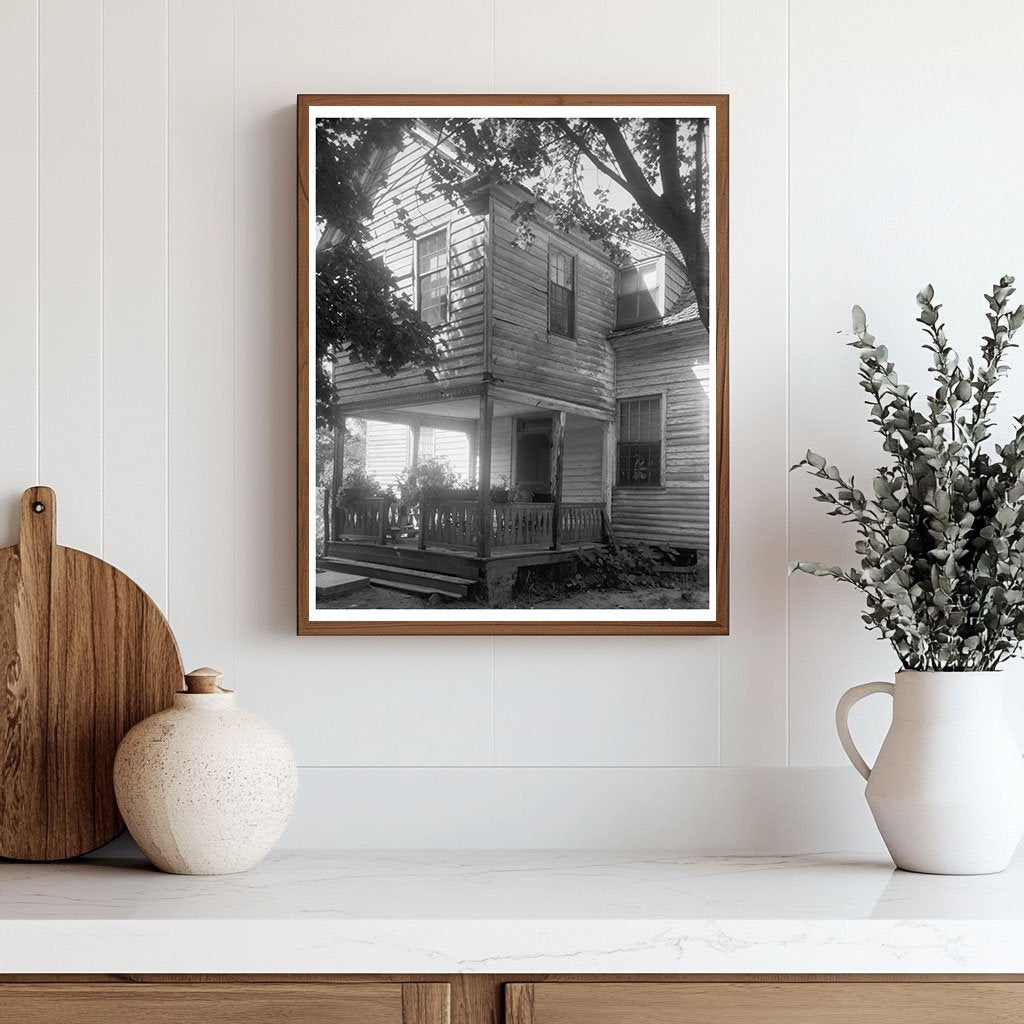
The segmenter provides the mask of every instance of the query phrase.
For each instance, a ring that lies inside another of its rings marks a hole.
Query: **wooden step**
[[[368,544],[350,541],[331,541],[328,545],[326,554],[327,558],[362,561],[374,564],[387,564],[463,578],[475,582],[479,577],[479,569],[474,553],[468,551],[463,555],[453,555],[434,550],[422,550],[407,546]]]
[[[392,584],[415,587],[426,593],[434,593],[462,598],[467,597],[474,582],[462,577],[386,564],[375,563],[343,558],[330,557],[318,560],[318,566],[335,572],[367,577],[373,581],[385,586]]]
[[[321,570],[316,573],[316,597],[331,598],[362,589],[370,584],[370,579],[364,575],[357,575],[329,570]]]

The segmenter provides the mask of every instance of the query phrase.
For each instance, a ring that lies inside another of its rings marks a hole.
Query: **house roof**
[[[660,318],[641,324],[610,331],[608,337],[613,340],[646,336],[651,336],[674,327],[700,323],[698,306],[691,290],[670,311]]]
[[[637,243],[670,255],[676,259],[681,265],[685,266],[681,253],[676,243],[672,240],[661,230],[652,226],[648,226],[630,234],[628,241]]]

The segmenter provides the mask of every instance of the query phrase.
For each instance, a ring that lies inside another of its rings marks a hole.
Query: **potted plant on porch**
[[[882,436],[888,464],[878,469],[868,497],[822,456],[810,451],[798,464],[822,482],[814,496],[832,515],[856,527],[859,566],[849,569],[800,560],[790,569],[834,578],[859,590],[866,599],[865,625],[891,643],[902,665],[894,683],[874,682],[853,687],[838,702],[837,725],[844,750],[867,781],[866,798],[895,864],[908,870],[955,874],[991,873],[1006,868],[1024,831],[1024,762],[1005,719],[1003,663],[1016,654],[1024,637],[1024,417],[1017,418],[1014,435],[1003,445],[989,446],[997,387],[1008,370],[1006,358],[1016,332],[1024,323],[1024,305],[1010,311],[1013,277],[1003,277],[987,298],[990,333],[983,341],[980,361],[962,364],[947,340],[931,285],[917,296],[935,387],[922,404],[898,378],[886,349],[869,333],[863,310],[853,307],[853,326],[860,358],[860,385],[869,396],[870,422]],[[851,739],[846,717],[854,703],[872,692],[887,692],[894,698],[893,722],[873,768],[867,766]]]

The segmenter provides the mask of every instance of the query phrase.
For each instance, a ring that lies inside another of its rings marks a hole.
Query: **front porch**
[[[441,498],[439,489],[417,491],[414,501],[394,494],[357,496],[336,487],[324,503],[326,530],[323,558],[341,570],[370,572],[376,566],[413,589],[419,584],[414,573],[436,574],[437,580],[424,580],[440,593],[462,594],[471,579],[474,591],[491,603],[508,595],[518,567],[573,561],[577,550],[609,541],[610,410],[570,407],[535,396],[505,391],[485,381],[473,393],[403,406],[348,407],[340,418],[333,479],[342,482],[345,470],[344,431],[345,415],[408,427],[408,466],[419,466],[425,439],[441,432],[464,437],[462,487]]]

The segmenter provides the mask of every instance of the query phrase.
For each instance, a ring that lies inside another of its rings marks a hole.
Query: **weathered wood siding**
[[[669,314],[683,297],[692,298],[693,293],[682,266],[676,258],[668,253],[664,258],[665,312]]]
[[[604,500],[604,422],[592,418],[570,415],[566,419],[564,438],[563,484],[563,500],[567,502],[599,502]]]
[[[366,448],[365,470],[386,487],[394,483],[394,478],[405,469],[409,462],[410,454],[410,428],[404,425],[370,420],[366,420]]]
[[[613,355],[606,336],[615,316],[615,269],[609,260],[594,254],[592,246],[582,246],[582,240],[556,231],[539,222],[532,225],[535,237],[530,246],[517,245],[511,204],[495,195],[493,202],[493,226],[492,371],[503,386],[596,408],[611,409],[613,402]],[[548,252],[551,244],[576,256],[576,338],[570,339],[548,334]]]
[[[449,324],[443,331],[442,386],[481,381],[484,370],[484,260],[486,245],[486,210],[460,211],[439,196],[420,203],[415,192],[429,187],[429,179],[422,163],[423,143],[413,140],[393,158],[387,171],[386,182],[376,195],[370,226],[369,250],[393,271],[403,292],[413,301],[415,294],[415,242],[395,220],[395,199],[410,212],[414,231],[418,237],[447,226],[449,233]],[[341,360],[335,365],[334,378],[339,401],[344,406],[355,407],[386,398],[400,402],[404,395],[414,398],[432,389],[421,368],[407,368],[391,379],[364,364]]]
[[[612,493],[612,520],[617,539],[662,544],[707,551],[709,546],[709,447],[710,443],[709,398],[711,383],[708,334],[699,322],[660,336],[624,338],[616,342],[616,391],[619,398],[664,394],[664,474],[662,487],[614,486]]]
[[[492,427],[491,485],[500,486],[502,477],[508,477],[511,483],[512,474],[513,418],[509,416],[494,417]]]
[[[466,434],[458,431],[433,428],[422,428],[420,438],[420,461],[433,457],[446,458],[459,476],[466,479],[470,476],[468,439]]]

